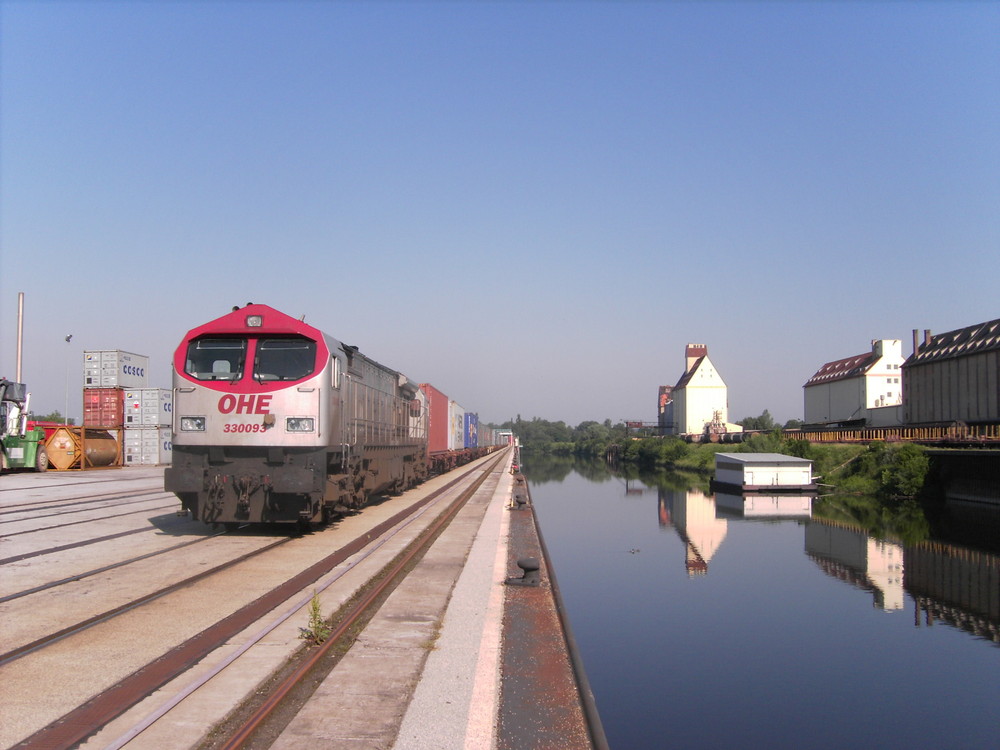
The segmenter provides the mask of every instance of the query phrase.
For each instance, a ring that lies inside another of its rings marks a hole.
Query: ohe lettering
[[[224,414],[236,413],[241,414],[265,414],[270,413],[269,407],[272,394],[242,394],[238,395],[226,394],[220,398],[218,406],[220,412]]]

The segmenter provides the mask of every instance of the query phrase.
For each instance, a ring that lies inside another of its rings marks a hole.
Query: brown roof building
[[[897,339],[872,340],[872,351],[825,363],[804,385],[804,422],[808,424],[899,424],[902,416],[896,412],[878,411],[902,405],[902,368],[903,361],[901,341]]]

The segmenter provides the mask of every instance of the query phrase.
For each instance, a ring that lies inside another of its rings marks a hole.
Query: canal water
[[[602,466],[561,461],[554,463],[523,456],[523,470],[610,746],[618,750],[677,748],[1000,748],[1000,557],[988,547],[1000,538],[996,513],[968,520],[959,512],[903,519],[905,541],[874,533],[849,517],[879,518],[878,511],[845,513],[844,501],[832,498],[745,499],[712,494],[702,481],[674,475],[641,480],[617,477]]]

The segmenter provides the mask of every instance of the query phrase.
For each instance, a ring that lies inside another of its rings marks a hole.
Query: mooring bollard
[[[528,503],[529,499],[526,481],[523,475],[518,475],[515,479],[512,489],[510,508],[515,509],[522,510],[528,507]]]
[[[537,587],[540,582],[540,564],[538,559],[533,557],[525,557],[517,560],[517,565],[521,568],[523,572],[521,577],[511,577],[506,580],[506,584],[510,585],[531,586]]]

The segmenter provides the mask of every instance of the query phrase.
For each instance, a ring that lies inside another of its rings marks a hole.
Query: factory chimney
[[[932,334],[930,329],[924,329],[922,343],[919,338],[919,329],[912,329],[913,343],[913,352],[914,356],[931,344]]]

